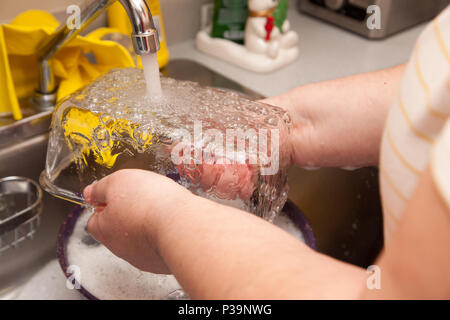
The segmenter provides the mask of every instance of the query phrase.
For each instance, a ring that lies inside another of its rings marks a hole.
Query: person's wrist
[[[190,212],[201,206],[199,203],[202,198],[199,197],[193,194],[182,186],[178,185],[176,186],[180,188],[175,188],[170,196],[164,200],[164,204],[163,205],[153,209],[154,211],[151,215],[149,223],[147,223],[147,234],[151,237],[147,240],[151,243],[152,247],[157,253],[161,255],[162,248],[167,235],[171,234],[174,228],[177,228],[176,223],[178,221],[184,216],[188,216]]]

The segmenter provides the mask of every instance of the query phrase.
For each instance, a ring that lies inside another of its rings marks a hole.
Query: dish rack
[[[21,243],[32,238],[40,226],[40,218],[42,211],[42,191],[38,184],[32,180],[27,178],[13,176],[0,179],[0,255],[9,249],[16,247]]]

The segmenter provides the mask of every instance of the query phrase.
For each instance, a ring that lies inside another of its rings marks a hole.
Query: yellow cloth
[[[22,116],[19,107],[18,99],[31,96],[37,83],[37,65],[36,52],[39,45],[47,37],[52,34],[60,24],[51,14],[42,11],[30,10],[19,15],[10,24],[0,25],[0,83],[0,113],[13,112],[14,118],[19,120]],[[55,76],[60,80],[57,95],[59,100],[79,89],[99,76],[114,68],[135,66],[134,62],[129,53],[124,47],[114,42],[100,40],[105,34],[116,31],[116,29],[103,28],[95,31],[84,37],[78,36],[58,52],[53,59]],[[96,64],[90,63],[85,54],[91,54],[95,56]]]

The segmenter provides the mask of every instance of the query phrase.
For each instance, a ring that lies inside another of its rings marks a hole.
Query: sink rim
[[[40,134],[44,134],[48,132],[50,127],[51,119],[53,111],[46,111],[37,114],[17,121],[11,124],[1,127],[0,128],[0,149],[19,142],[33,137]]]

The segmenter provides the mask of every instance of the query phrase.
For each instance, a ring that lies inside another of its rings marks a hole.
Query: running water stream
[[[152,53],[154,54],[142,55],[141,57],[147,89],[147,96],[152,99],[161,97],[162,95],[161,83],[158,63],[157,58],[157,53]]]

